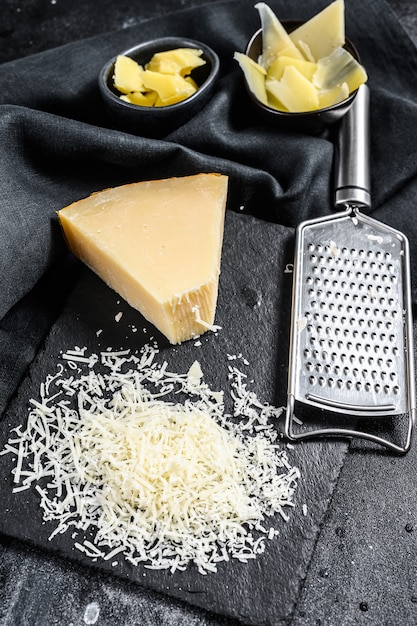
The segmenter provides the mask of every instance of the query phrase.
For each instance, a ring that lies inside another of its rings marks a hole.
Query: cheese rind
[[[97,192],[58,211],[58,216],[70,250],[155,326],[174,344],[200,335],[213,326],[217,301],[228,177],[218,174],[199,174],[194,176],[139,182]]]

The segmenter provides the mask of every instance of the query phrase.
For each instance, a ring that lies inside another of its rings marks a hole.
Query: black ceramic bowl
[[[166,37],[145,42],[119,53],[106,63],[99,75],[99,85],[102,96],[109,115],[117,127],[136,134],[153,137],[160,137],[178,128],[188,121],[206,105],[212,96],[219,71],[220,64],[217,54],[208,46],[201,42],[190,39],[178,37]],[[203,50],[202,58],[206,61],[205,65],[196,68],[191,75],[199,87],[195,93],[183,101],[164,107],[149,107],[132,104],[120,99],[119,94],[113,84],[114,67],[117,56],[122,55],[130,57],[142,65],[146,64],[155,53],[183,47],[195,48]]]
[[[336,104],[329,107],[312,111],[295,113],[280,111],[266,105],[259,101],[251,91],[245,81],[248,93],[255,106],[257,113],[266,123],[271,124],[282,129],[312,133],[319,133],[342,118],[349,109],[355,99],[357,91],[350,94],[348,98]],[[262,52],[262,29],[259,29],[252,37],[249,42],[246,49],[246,54],[253,60],[257,62]],[[281,23],[289,33],[303,23],[301,21],[289,20]],[[356,60],[360,62],[358,52],[350,41],[346,40],[345,48],[351,53]]]

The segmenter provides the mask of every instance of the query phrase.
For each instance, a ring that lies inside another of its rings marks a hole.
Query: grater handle
[[[361,85],[351,107],[341,120],[337,138],[335,162],[335,205],[337,209],[349,207],[358,207],[366,212],[371,209],[370,154],[370,122],[369,107],[370,93],[367,85]]]

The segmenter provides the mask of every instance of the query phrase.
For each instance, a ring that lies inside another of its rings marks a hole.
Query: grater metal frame
[[[295,245],[287,402],[284,433],[292,441],[326,437],[359,438],[366,439],[400,454],[405,454],[411,447],[415,421],[415,394],[412,313],[409,244],[403,233],[360,212],[370,207],[369,144],[369,128],[366,116],[369,104],[369,89],[363,85],[358,92],[355,104],[342,122],[339,137],[339,161],[336,168],[336,206],[345,210],[323,217],[305,221],[297,227]],[[408,420],[404,444],[400,444],[374,433],[347,427],[312,427],[296,433],[297,410],[311,407],[327,419],[332,414],[358,419],[406,416]]]

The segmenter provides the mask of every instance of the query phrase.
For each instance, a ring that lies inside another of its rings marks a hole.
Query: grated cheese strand
[[[63,353],[56,374],[48,376],[40,389],[40,400],[31,399],[26,428],[16,428],[1,453],[14,455],[13,494],[34,487],[39,496],[43,519],[56,524],[49,538],[71,530],[75,548],[91,558],[109,560],[119,554],[135,565],[142,563],[152,569],[183,570],[193,562],[201,574],[216,572],[218,563],[233,558],[246,563],[265,550],[265,540],[272,541],[279,534],[265,519],[276,515],[286,521],[290,518],[284,509],[294,506],[293,497],[300,474],[280,448],[274,421],[283,411],[262,402],[247,387],[246,377],[236,366],[228,367],[234,410],[231,416],[224,411],[224,392],[214,391],[206,384],[199,362],[195,362],[186,374],[170,373],[167,361],[157,364],[158,347],[149,344],[139,352],[106,350],[97,356],[80,347]]]

